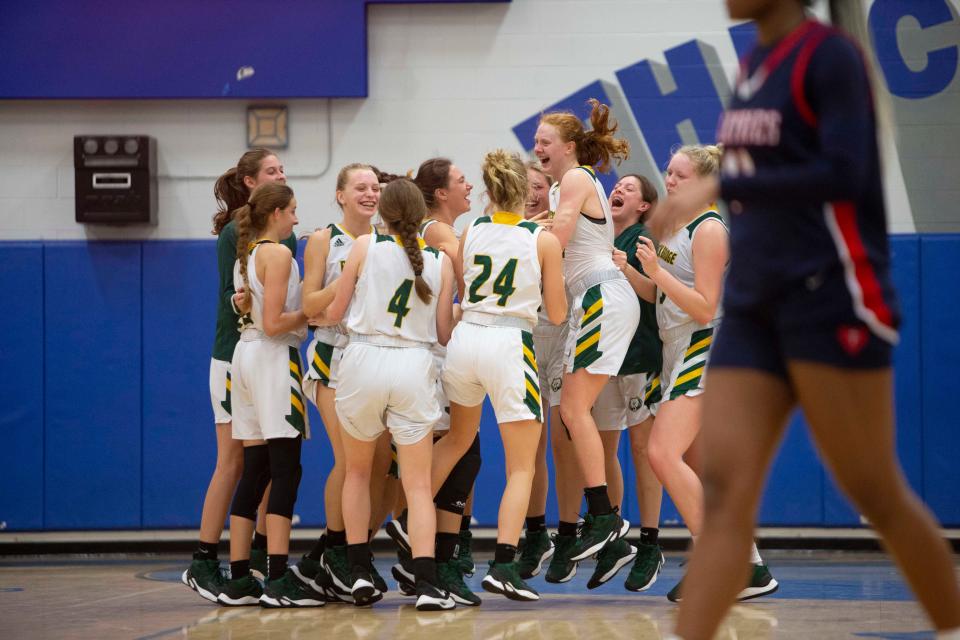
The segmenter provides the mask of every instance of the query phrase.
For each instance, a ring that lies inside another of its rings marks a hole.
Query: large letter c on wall
[[[916,72],[908,66],[898,45],[897,26],[902,18],[909,16],[917,20],[923,29],[954,21],[954,16],[947,0],[876,0],[869,11],[869,26],[877,53],[877,57],[891,94],[908,99],[922,99],[941,92],[951,83],[956,73],[958,64],[958,46],[952,46],[926,52],[926,67]]]

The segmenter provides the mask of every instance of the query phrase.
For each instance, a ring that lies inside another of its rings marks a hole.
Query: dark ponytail
[[[275,155],[273,151],[263,148],[256,148],[243,154],[235,167],[230,168],[216,180],[214,187],[214,194],[218,207],[218,211],[213,217],[213,235],[219,235],[223,228],[233,217],[233,211],[245,205],[251,194],[249,189],[244,182],[244,177],[256,177],[265,158]]]

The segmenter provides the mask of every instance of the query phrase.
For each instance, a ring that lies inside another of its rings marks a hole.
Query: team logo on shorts
[[[557,377],[552,379],[550,384],[552,392],[556,392],[560,390],[562,386],[562,378]]]
[[[869,333],[866,327],[860,326],[843,325],[837,328],[837,338],[840,345],[850,357],[854,357],[858,355],[867,344],[869,340]]]
[[[639,410],[642,405],[642,400],[638,397],[632,397],[629,401],[629,408],[631,412],[635,412]]]

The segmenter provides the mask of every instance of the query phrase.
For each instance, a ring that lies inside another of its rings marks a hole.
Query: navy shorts
[[[709,367],[715,368],[725,367],[759,369],[787,378],[787,361],[805,361],[852,369],[890,368],[898,320],[891,288],[885,300],[891,310],[892,326],[880,325],[855,302],[842,272],[838,270],[784,288],[776,295],[759,304],[747,307],[725,306],[723,319],[713,343]]]

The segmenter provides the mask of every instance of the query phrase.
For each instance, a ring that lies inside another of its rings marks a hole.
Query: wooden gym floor
[[[43,556],[0,559],[0,638],[151,639],[181,638],[229,640],[287,638],[461,640],[553,640],[656,639],[672,628],[676,607],[664,597],[682,574],[680,554],[668,554],[667,563],[657,583],[647,593],[635,594],[623,590],[626,568],[608,584],[590,592],[586,588],[593,562],[584,562],[573,582],[550,586],[539,576],[530,582],[544,597],[539,603],[516,603],[479,589],[486,564],[483,560],[470,584],[485,600],[480,608],[459,607],[450,612],[418,613],[409,600],[393,590],[370,610],[341,604],[306,610],[262,610],[256,607],[226,609],[208,603],[178,581],[187,561],[184,556]],[[719,637],[730,640],[762,638],[873,638],[906,639],[933,638],[929,624],[887,557],[878,553],[779,551],[764,556],[781,585],[778,593],[734,608]],[[389,575],[390,557],[382,552],[376,566],[395,589]]]

